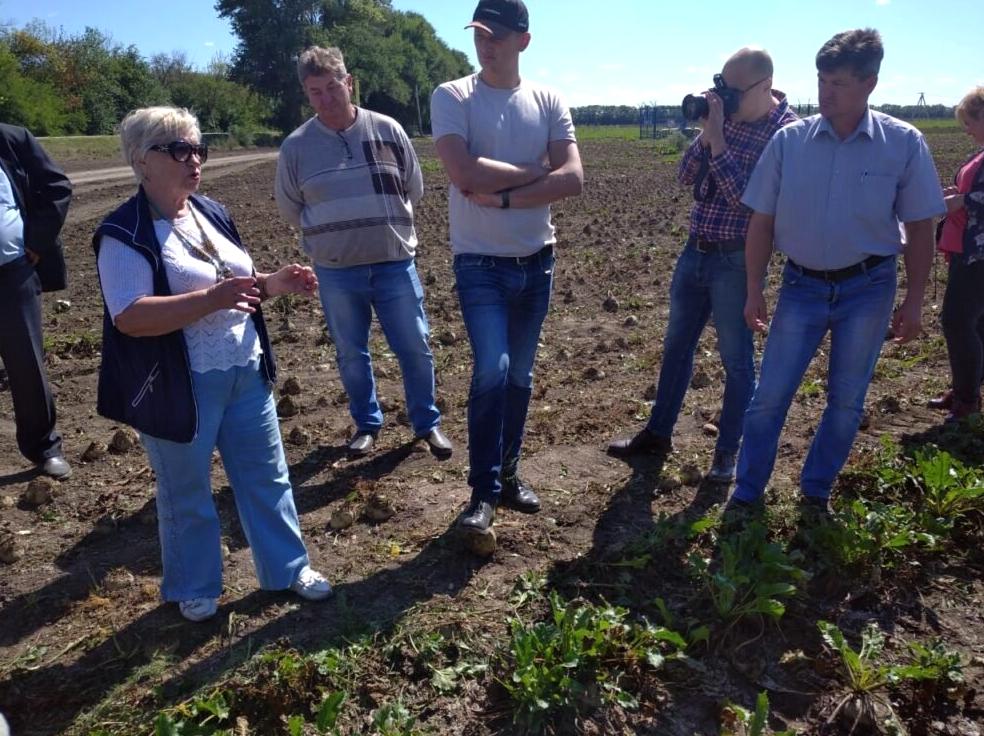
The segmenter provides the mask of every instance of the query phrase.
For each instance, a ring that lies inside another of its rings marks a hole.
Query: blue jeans
[[[651,432],[664,437],[671,436],[692,377],[695,351],[702,332],[709,319],[713,317],[720,355],[726,375],[717,449],[737,453],[740,442],[743,416],[753,392],[755,377],[753,337],[744,320],[743,311],[746,298],[746,270],[743,250],[722,253],[715,251],[703,253],[688,244],[679,256],[670,288],[670,314],[656,396],[647,427]]]
[[[440,413],[435,404],[434,359],[428,344],[429,328],[423,305],[423,290],[412,259],[343,268],[315,267],[320,286],[320,297],[328,328],[335,347],[340,376],[349,399],[349,410],[358,432],[377,433],[383,424],[383,413],[378,403],[368,343],[373,309],[390,347],[400,363],[409,418],[415,433],[420,436],[426,435],[440,424]]]
[[[511,258],[462,253],[453,258],[457,289],[464,322],[472,348],[474,364],[469,396],[468,421],[470,471],[468,480],[474,499],[497,502],[501,489],[501,477],[512,477],[517,471],[532,386],[533,368],[541,328],[548,310],[553,277],[553,248],[548,247],[526,258]]]
[[[158,483],[156,500],[163,567],[162,595],[165,601],[181,601],[199,597],[217,598],[222,592],[222,565],[220,525],[212,495],[210,477],[213,448],[218,448],[233,491],[240,520],[252,554],[260,587],[277,591],[288,588],[309,560],[302,540],[273,397],[256,360],[246,366],[191,374],[199,416],[198,434],[191,443],[178,443],[140,434]]]
[[[773,468],[781,432],[789,406],[825,333],[831,332],[827,382],[827,404],[801,473],[800,487],[805,496],[828,499],[835,479],[848,457],[862,417],[865,396],[889,325],[896,291],[896,263],[894,257],[862,273],[834,284],[802,274],[799,268],[787,262],[777,305],[770,326],[758,384],[744,419],[744,437],[738,462],[735,498],[749,502],[761,498]]]

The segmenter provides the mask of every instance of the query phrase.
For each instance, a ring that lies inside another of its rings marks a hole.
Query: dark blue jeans
[[[722,451],[737,452],[740,444],[743,416],[754,390],[755,375],[753,339],[743,317],[746,294],[746,274],[743,250],[722,253],[718,251],[701,252],[689,244],[678,258],[670,290],[670,314],[656,396],[648,425],[649,431],[670,438],[692,376],[695,351],[705,325],[712,316],[718,339],[718,347],[726,376],[717,447]]]
[[[552,248],[548,247],[529,257],[511,258],[471,254],[456,255],[454,259],[456,284],[464,322],[472,348],[474,361],[468,408],[469,457],[470,465],[469,481],[473,498],[496,502],[501,491],[501,477],[514,475],[517,469],[532,388],[533,368],[541,328],[549,307],[554,261]]]

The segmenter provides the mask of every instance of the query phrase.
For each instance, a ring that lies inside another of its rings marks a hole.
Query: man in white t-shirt
[[[499,504],[527,513],[538,512],[541,503],[532,489],[518,478],[518,464],[532,385],[532,369],[543,320],[547,313],[553,273],[555,238],[549,203],[581,193],[583,174],[570,113],[555,93],[520,79],[519,56],[530,43],[528,12],[522,0],[480,0],[468,27],[472,28],[481,72],[443,84],[433,94],[431,105],[433,135],[438,154],[449,177],[450,235],[459,300],[474,356],[468,411],[471,502],[458,523],[466,531],[487,532]]]

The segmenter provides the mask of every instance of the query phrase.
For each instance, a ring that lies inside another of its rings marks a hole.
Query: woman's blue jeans
[[[212,495],[211,476],[213,450],[217,447],[233,491],[240,520],[252,554],[260,587],[272,590],[288,589],[309,560],[301,535],[274,400],[256,360],[246,366],[192,374],[199,419],[198,435],[191,443],[181,443],[140,435],[157,479],[157,512],[163,564],[162,597],[168,601],[181,601],[199,597],[218,598],[222,590],[222,563],[220,522]]]
[[[453,258],[457,289],[463,318],[472,348],[474,364],[468,404],[469,478],[473,498],[497,503],[501,488],[501,477],[511,477],[517,472],[533,380],[533,367],[542,325],[548,311],[554,266],[553,249],[549,246],[528,257],[512,258],[462,253]]]

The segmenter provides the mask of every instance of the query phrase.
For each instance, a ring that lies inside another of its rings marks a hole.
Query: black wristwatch
[[[500,192],[501,202],[500,209],[508,209],[510,206],[510,199],[509,190],[504,190]]]

